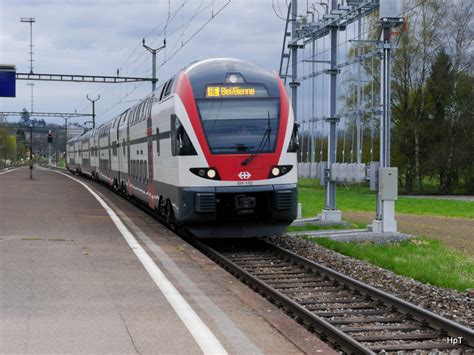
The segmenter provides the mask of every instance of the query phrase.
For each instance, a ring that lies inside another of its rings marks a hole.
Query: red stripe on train
[[[177,81],[175,88],[176,94],[181,98],[194,131],[209,166],[217,169],[222,181],[238,181],[243,180],[238,176],[249,176],[241,173],[249,173],[251,177],[244,179],[246,181],[267,179],[272,166],[277,165],[282,152],[287,128],[289,109],[289,100],[285,89],[280,79],[276,77],[279,83],[280,101],[280,122],[275,153],[262,153],[249,162],[245,167],[240,164],[250,154],[237,154],[213,155],[209,149],[203,129],[194,97],[190,81],[186,73],[181,73]]]

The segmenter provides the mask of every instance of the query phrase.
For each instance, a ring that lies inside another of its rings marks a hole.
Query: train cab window
[[[156,131],[156,146],[157,156],[160,156],[160,140],[159,133],[159,129],[157,126]]]
[[[162,88],[159,100],[161,101],[164,97],[165,96],[164,94],[166,89],[169,82],[166,82],[163,86],[163,88]]]
[[[171,92],[173,85],[174,81],[173,77],[172,79],[170,79],[164,93],[164,97],[168,96]]]
[[[278,99],[256,98],[234,98],[232,99],[212,99],[196,100],[201,121],[206,139],[212,154],[251,154],[257,151],[260,153],[269,153],[275,151],[279,128],[280,119],[279,115],[280,103]]]
[[[298,131],[299,125],[298,123],[294,123],[292,134],[287,151],[288,152],[297,152],[299,148],[299,138]]]
[[[197,155],[196,151],[189,137],[179,119],[176,115],[172,114],[170,118],[171,130],[171,152],[173,157],[177,155],[182,156]]]

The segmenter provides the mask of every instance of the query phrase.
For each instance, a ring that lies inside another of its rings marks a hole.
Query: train
[[[142,203],[169,223],[185,228],[200,238],[236,238],[281,235],[297,216],[297,172],[298,126],[295,122],[287,92],[277,73],[239,59],[215,58],[192,63],[177,73],[137,104],[100,126],[67,141],[66,162],[68,170],[106,184],[117,192]]]

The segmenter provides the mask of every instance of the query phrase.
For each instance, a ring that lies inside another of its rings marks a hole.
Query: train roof
[[[279,91],[278,86],[279,78],[277,73],[246,61],[230,58],[215,58],[199,61],[191,64],[182,70],[188,75],[192,85],[195,99],[204,99],[205,87],[210,84],[217,84],[228,83],[229,76],[233,74],[238,76],[239,83],[246,84],[257,84],[255,83],[264,84],[272,97],[279,97]]]

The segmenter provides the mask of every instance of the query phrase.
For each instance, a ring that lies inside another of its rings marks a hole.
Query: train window
[[[160,156],[160,142],[159,133],[159,129],[157,126],[156,131],[156,144],[157,156]]]
[[[122,143],[122,149],[124,157],[126,154],[125,140],[124,137]]]
[[[170,81],[166,82],[163,86],[160,96],[160,101],[164,98],[164,94],[166,89],[169,82]]]
[[[145,109],[145,104],[143,101],[140,105],[140,122],[144,120],[143,119],[145,118],[145,112],[144,107]]]
[[[144,102],[141,104],[141,108],[140,112],[141,116],[140,121],[142,121],[146,119],[146,102]]]
[[[168,81],[168,84],[165,90],[164,97],[168,96],[171,92],[172,87],[174,82],[174,78],[173,78]]]
[[[294,123],[292,134],[289,145],[287,151],[288,152],[297,152],[299,148],[299,141],[298,132],[299,124],[298,123]]]
[[[180,121],[175,114],[171,114],[171,145],[172,157],[177,155],[182,156],[197,155],[196,151],[189,137]]]

